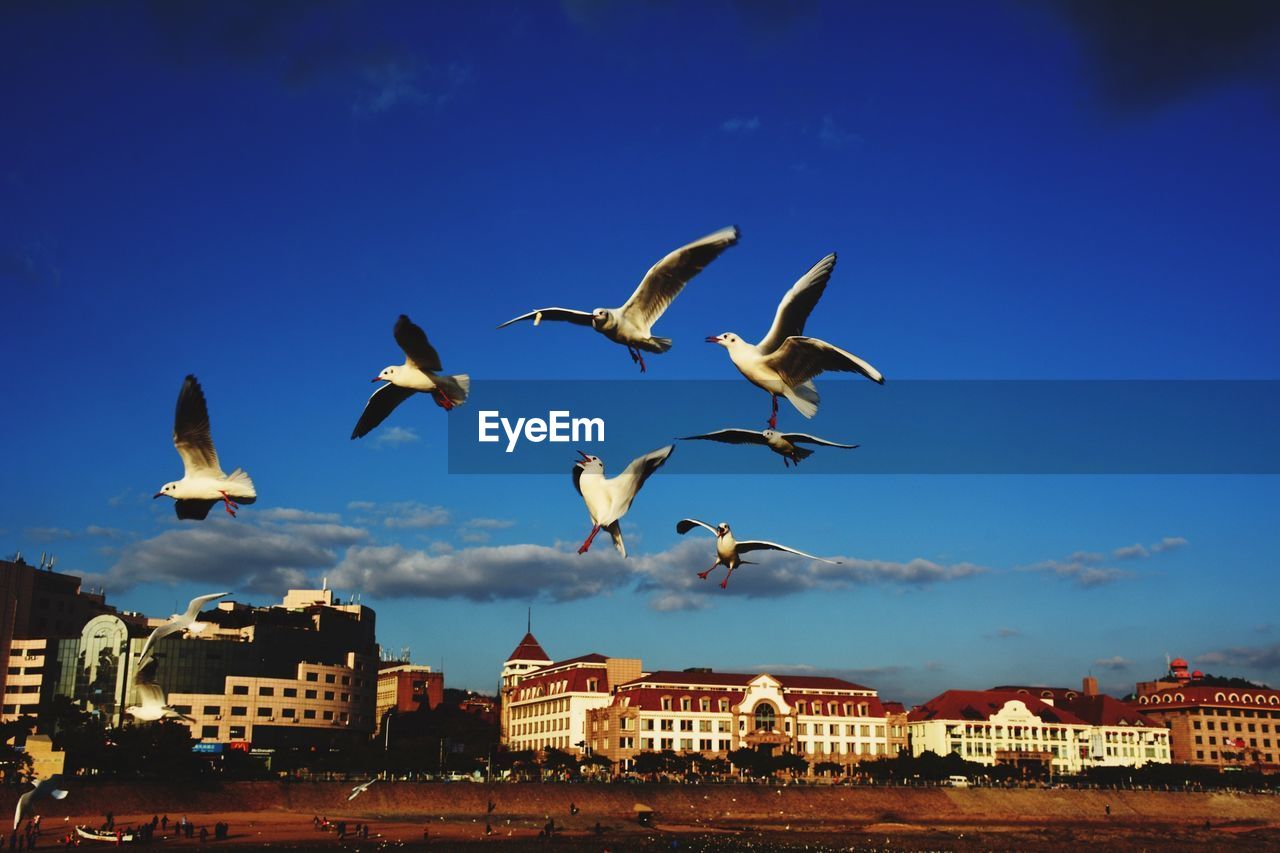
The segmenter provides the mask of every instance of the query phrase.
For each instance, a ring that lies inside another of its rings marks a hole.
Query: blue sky
[[[623,350],[580,328],[492,327],[533,307],[618,305],[664,252],[729,223],[743,238],[686,289],[657,327],[677,345],[649,362],[651,379],[733,379],[723,352],[700,341],[728,329],[758,339],[784,289],[829,250],[841,259],[807,330],[864,356],[894,379],[1278,379],[1280,139],[1277,20],[1262,3],[1162,15],[1153,29],[1099,4],[922,2],[841,4],[494,2],[482,4],[6,4],[0,29],[0,77],[8,131],[0,136],[0,286],[5,294],[2,551],[55,552],[62,570],[92,577],[118,606],[159,614],[214,586],[266,604],[291,583],[322,576],[377,609],[382,643],[444,667],[450,684],[489,690],[533,603],[536,635],[556,658],[592,651],[643,658],[649,668],[822,669],[916,702],[944,689],[1015,681],[1073,683],[1090,669],[1115,691],[1160,671],[1166,651],[1212,670],[1280,681],[1280,627],[1274,624],[1280,497],[1275,477],[1153,476],[679,476],[681,448],[624,519],[632,560],[565,554],[589,526],[568,476],[448,476],[445,413],[413,399],[365,441],[347,440],[377,370],[400,359],[389,330],[402,311],[423,325],[449,369],[485,379],[641,381]],[[181,472],[170,439],[173,401],[187,372],[202,379],[222,460],[252,472],[262,499],[238,519],[179,525],[152,492]],[[837,577],[780,559],[742,570],[726,592],[688,579],[712,559],[709,541],[676,537],[672,523],[683,515],[729,520],[739,532],[847,559]],[[823,423],[813,431],[856,435],[857,424]],[[850,378],[826,376],[818,386],[835,397]],[[762,394],[742,421],[765,414]]]

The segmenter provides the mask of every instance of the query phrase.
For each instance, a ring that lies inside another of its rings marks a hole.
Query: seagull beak
[[[578,454],[582,457],[582,461],[588,461],[590,457],[584,451],[578,450]]]
[[[157,492],[154,496],[153,494],[153,499],[159,498],[159,497],[163,496],[163,492]]]
[[[705,338],[705,342],[710,343],[720,343],[720,336],[709,336]]]
[[[375,382],[383,381],[381,377],[375,377],[369,381],[377,383]]]

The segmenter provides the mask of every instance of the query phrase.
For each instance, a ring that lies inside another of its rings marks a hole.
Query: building
[[[954,753],[967,760],[990,766],[1011,765],[1034,773],[1075,774],[1094,766],[1141,766],[1147,763],[1169,761],[1169,735],[1162,725],[1110,697],[1080,694],[1055,688],[1006,687],[983,691],[949,690],[910,711],[907,719],[913,756],[929,751],[942,755]]]
[[[336,746],[367,738],[374,731],[377,672],[374,611],[361,605],[340,603],[328,588],[290,591],[280,606],[256,607],[225,601],[199,617],[210,626],[198,634],[168,637],[155,646],[155,680],[165,688],[170,706],[193,718],[192,736],[207,742],[250,744],[259,748]],[[136,662],[146,637],[162,619],[137,620],[105,613],[89,621],[78,638],[52,641],[47,653],[42,698],[64,695],[116,726],[125,722],[124,708],[135,703]]]
[[[501,674],[499,694],[500,706],[500,738],[502,743],[508,743],[510,701],[520,680],[531,672],[553,663],[529,630],[528,630],[504,664]]]
[[[39,566],[28,565],[19,555],[12,561],[0,560],[0,653],[7,662],[0,670],[1,721],[9,721],[30,713],[39,702],[42,681],[44,641],[53,638],[77,637],[87,622],[95,616],[113,611],[105,602],[104,595],[85,592],[78,577],[52,571],[53,561],[42,558]]]
[[[584,754],[587,744],[587,711],[609,705],[613,687],[642,676],[641,660],[632,658],[613,658],[593,653],[541,667],[515,677],[511,688],[504,687],[503,715],[507,725],[501,741],[512,751],[552,748]]]
[[[422,710],[433,710],[443,702],[444,686],[444,673],[434,672],[429,666],[392,662],[382,664],[377,673],[377,689],[376,716],[378,731],[381,731],[382,720],[387,713],[406,713]]]
[[[834,678],[756,674],[718,673],[705,669],[654,672],[618,685],[610,702],[587,713],[587,745],[594,752],[612,760],[617,771],[629,770],[637,753],[669,750],[723,759],[732,751],[743,747],[796,753],[813,764],[828,762],[849,766],[864,760],[893,755],[906,745],[904,710],[888,710],[871,688]],[[890,730],[895,720],[898,734],[891,739]]]
[[[1169,729],[1173,763],[1219,768],[1244,768],[1270,772],[1280,771],[1280,690],[1252,685],[1239,679],[1215,678],[1190,669],[1186,660],[1172,660],[1167,677],[1137,684],[1136,692],[1128,704]]]

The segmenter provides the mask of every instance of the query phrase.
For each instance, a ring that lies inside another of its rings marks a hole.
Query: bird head
[[[592,326],[596,329],[604,328],[608,325],[610,318],[610,313],[608,309],[602,308],[595,308],[592,313]]]
[[[382,381],[393,382],[395,377],[399,371],[399,366],[392,365],[383,369],[378,376],[372,379],[371,382],[377,382]]]
[[[760,434],[768,440],[773,439],[778,437],[782,434],[780,432],[774,429],[764,429]]]
[[[723,521],[716,526],[716,536],[720,538],[730,533],[730,528],[728,524]]]
[[[153,495],[153,499],[163,496],[168,496],[176,499],[176,491],[178,486],[178,482],[170,482],[163,485],[160,491]]]
[[[574,462],[575,466],[584,472],[603,473],[603,462],[599,457],[593,456],[579,450],[578,453],[581,458]]]
[[[735,333],[727,332],[719,335],[706,337],[706,342],[718,344],[727,348],[742,341]]]

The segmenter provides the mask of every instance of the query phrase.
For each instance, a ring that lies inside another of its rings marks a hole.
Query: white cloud
[[[323,513],[294,508],[278,507],[259,510],[254,513],[256,519],[268,521],[297,522],[340,522],[340,515],[336,513]]]
[[[374,447],[396,447],[419,441],[420,437],[412,427],[392,426],[379,430],[374,440]]]
[[[745,135],[752,134],[760,128],[761,122],[758,116],[753,116],[749,117],[732,117],[722,121],[720,126],[722,131],[731,134],[741,134]]]
[[[1129,669],[1132,665],[1132,661],[1117,655],[1106,659],[1098,659],[1093,662],[1093,666],[1102,669],[1113,671],[1120,671]]]
[[[467,526],[480,529],[504,529],[512,527],[517,523],[513,520],[508,519],[488,518],[480,517],[482,518],[472,518],[466,522]]]
[[[822,118],[818,134],[819,140],[823,147],[833,150],[843,149],[860,142],[862,138],[859,134],[842,129],[837,123],[832,114],[826,114]]]
[[[367,514],[358,520],[362,524],[379,525],[395,529],[423,529],[443,526],[451,522],[451,513],[446,507],[433,506],[411,501],[405,501],[382,504],[365,501],[353,501],[348,504],[348,509]]]

